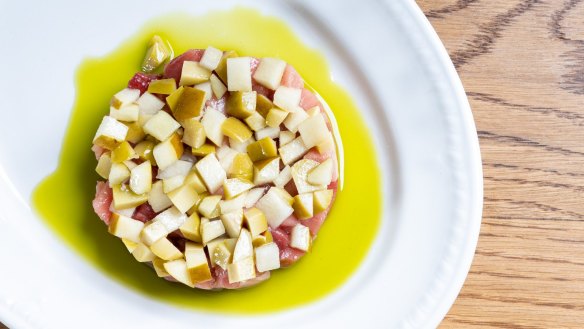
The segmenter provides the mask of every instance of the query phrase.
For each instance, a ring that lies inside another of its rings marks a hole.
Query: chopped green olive
[[[251,138],[252,134],[251,130],[241,121],[233,117],[229,117],[223,122],[222,126],[222,130],[223,134],[239,142],[243,142]]]
[[[250,116],[256,109],[256,91],[246,92],[238,91],[234,91],[229,94],[226,105],[226,114],[236,117],[240,119],[244,119]]]
[[[253,143],[247,146],[247,152],[249,155],[250,159],[254,162],[271,158],[278,156],[276,144],[270,137],[266,137]]]

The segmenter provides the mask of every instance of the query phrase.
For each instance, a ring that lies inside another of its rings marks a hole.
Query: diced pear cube
[[[163,224],[165,228],[167,233],[170,233],[178,229],[183,225],[187,218],[185,214],[181,212],[175,207],[171,207],[157,215],[153,220],[154,221],[158,222]]]
[[[290,166],[286,165],[280,172],[276,178],[273,182],[276,187],[282,188],[292,179]]]
[[[181,125],[175,120],[169,114],[164,111],[160,111],[154,115],[144,124],[143,128],[144,132],[156,138],[157,140],[162,141],[167,140]]]
[[[261,185],[271,183],[278,177],[279,173],[280,161],[280,157],[275,157],[277,158],[268,159],[256,162],[254,165],[254,185]]]
[[[110,104],[113,108],[118,109],[125,106],[135,102],[140,96],[140,89],[135,89],[125,88],[114,95],[111,100]]]
[[[216,75],[212,74],[210,78],[211,87],[214,95],[218,99],[222,98],[225,93],[227,92],[227,88]]]
[[[189,185],[193,187],[198,194],[201,194],[207,191],[207,190],[202,180],[196,170],[191,170],[187,175],[184,182],[185,185]]]
[[[204,106],[206,100],[205,97],[205,91],[198,89],[190,87],[185,87],[182,93],[178,99],[175,106],[172,110],[174,117],[178,120],[185,120],[199,116]]]
[[[245,203],[245,193],[241,194],[234,198],[229,200],[224,200],[220,201],[219,206],[219,207],[221,214],[223,214],[235,211],[242,209]]]
[[[223,269],[226,270],[228,265],[230,262],[232,255],[232,254],[228,248],[225,244],[226,243],[221,243],[215,248],[214,249],[212,255],[212,261]]]
[[[126,248],[131,253],[138,247],[140,243],[138,242],[136,242],[123,238],[121,240]]]
[[[119,142],[124,141],[128,132],[128,127],[122,123],[113,118],[109,116],[105,116],[102,121],[95,135],[93,140],[93,144],[97,145],[106,149],[111,150],[115,148]]]
[[[152,165],[156,165],[155,160],[153,155],[153,151],[155,144],[154,142],[145,140],[135,145],[134,150],[138,156],[140,160],[150,161]]]
[[[253,162],[259,161],[272,158],[278,155],[276,144],[273,140],[268,137],[259,140],[247,146],[247,152],[250,158]]]
[[[317,145],[316,146],[317,151],[321,154],[325,154],[327,153],[334,152],[335,150],[335,142],[333,136],[329,133],[326,139]]]
[[[177,176],[186,176],[191,170],[193,166],[193,162],[182,160],[178,160],[163,170],[160,170],[157,175],[157,179],[166,179]]]
[[[126,180],[130,177],[130,172],[126,166],[122,163],[113,163],[111,166],[109,175],[108,179],[110,187],[112,187],[120,184]]]
[[[228,177],[233,179],[238,178],[247,181],[253,181],[253,163],[247,153],[240,153],[234,156],[231,166],[228,170]],[[228,195],[227,198],[231,198]]]
[[[231,199],[242,194],[242,193],[247,191],[254,187],[254,184],[247,180],[239,178],[226,179],[223,185],[223,189],[226,199]]]
[[[218,207],[221,200],[221,195],[212,195],[210,196],[204,197],[198,207],[198,210],[200,214],[208,218],[214,218],[220,216],[220,210]]]
[[[307,177],[307,182],[313,185],[320,185],[318,186],[324,185],[328,186],[331,182],[333,173],[333,161],[329,158],[324,161],[314,168],[308,172]]]
[[[286,62],[280,59],[274,58],[262,58],[253,76],[254,80],[260,84],[272,90],[278,88],[286,67]]]
[[[185,247],[185,255],[187,267],[188,272],[192,282],[196,284],[197,283],[203,282],[213,279],[210,269],[206,255],[204,251],[204,247],[198,244],[191,243],[187,243]]]
[[[307,219],[313,217],[313,193],[304,193],[295,196],[292,206],[295,214],[298,219]]]
[[[314,214],[318,214],[322,212],[328,208],[332,200],[333,196],[333,190],[319,190],[321,191],[317,191],[313,192]]]
[[[142,70],[145,72],[152,72],[168,59],[171,55],[171,51],[167,45],[160,36],[156,35],[150,40],[149,46],[142,64]]]
[[[254,247],[255,248],[256,248],[265,244],[268,243],[265,235],[258,235],[252,239],[252,243]]]
[[[132,122],[128,122],[124,123],[128,128],[128,132],[126,136],[126,140],[131,143],[135,144],[141,142],[146,136],[146,134],[143,130],[143,124],[150,119],[150,115],[140,115],[138,121]]]
[[[259,114],[265,118],[266,118],[268,114],[270,109],[274,108],[275,106],[271,100],[265,96],[261,94],[257,93],[256,96],[256,104],[255,109]]]
[[[164,170],[178,160],[182,155],[184,150],[179,134],[173,134],[172,136],[163,142],[156,145],[153,150],[153,155],[160,170]]]
[[[247,226],[249,230],[252,237],[255,237],[266,231],[268,227],[268,224],[265,216],[263,212],[257,208],[253,207],[244,211],[244,222]]]
[[[152,262],[153,267],[158,277],[164,278],[165,277],[166,277],[171,275],[165,270],[164,265],[165,261],[163,259],[159,258],[155,258]]]
[[[289,112],[296,112],[301,99],[301,89],[294,88],[283,86],[279,86],[276,90],[274,94],[273,103],[280,108]]]
[[[141,233],[140,237],[142,242],[147,246],[151,245],[157,241],[167,236],[169,232],[168,232],[166,228],[162,222],[154,221],[147,223]]]
[[[225,234],[225,228],[221,220],[214,220],[206,223],[201,223],[201,233],[202,241],[204,245],[216,238],[221,236],[221,235]]]
[[[111,157],[109,152],[104,152],[100,157],[98,161],[98,163],[95,170],[102,178],[107,179],[109,178],[110,172],[112,165]]]
[[[276,228],[286,219],[293,213],[293,209],[287,201],[283,199],[277,191],[273,187],[256,203],[255,207],[263,212],[270,227]]]
[[[258,187],[260,188],[255,188],[250,190],[246,195],[245,206],[245,208],[250,208],[254,206],[264,194],[266,189],[262,187]]]
[[[288,115],[284,121],[284,126],[290,131],[295,133],[298,131],[298,127],[306,120],[310,117],[308,115],[302,108],[298,108],[295,112],[292,112]]]
[[[120,163],[133,158],[137,158],[137,156],[131,145],[127,142],[125,141],[121,143],[111,152],[111,159],[113,163]]]
[[[222,130],[222,126],[223,122],[227,119],[225,115],[218,111],[208,107],[205,111],[201,122],[204,128],[206,135],[215,145],[220,146],[223,144],[223,140],[224,136]]]
[[[279,137],[280,129],[279,127],[269,127],[269,126],[255,132],[255,136],[257,140],[260,140],[264,138],[269,138],[274,139]]]
[[[181,86],[173,92],[166,97],[166,101],[168,105],[172,112],[176,107],[177,103],[185,89],[185,87]]]
[[[223,169],[227,172],[231,167],[235,159],[235,158],[239,153],[226,145],[224,145],[217,150],[216,155]]]
[[[219,64],[222,58],[223,52],[220,50],[216,48],[210,46],[208,47],[207,47],[200,61],[200,65],[211,71],[215,70]]]
[[[236,243],[235,248],[233,254],[233,261],[234,263],[247,258],[253,256],[253,252],[252,237],[249,231],[245,228],[241,230],[241,231]]]
[[[285,145],[292,141],[296,138],[296,134],[292,132],[283,130],[285,131],[281,131],[279,137],[279,146],[280,148]]]
[[[145,225],[141,222],[128,217],[113,213],[111,217],[110,222],[108,229],[109,233],[120,238],[123,238],[135,242],[140,242],[140,233]]]
[[[226,173],[214,154],[209,154],[202,159],[197,162],[195,166],[202,179],[206,185],[209,192],[213,193],[220,187],[221,187],[226,178]]]
[[[311,117],[315,116],[321,113],[320,107],[319,106],[315,106],[311,108],[307,110],[306,109],[306,113]]]
[[[150,246],[151,251],[158,257],[164,260],[169,261],[182,258],[183,256],[179,249],[174,246],[167,238],[161,238]]]
[[[277,187],[273,187],[272,189],[285,201],[286,201],[291,207],[294,202],[294,199],[285,189]]]
[[[184,213],[194,205],[198,199],[198,194],[192,186],[187,185],[183,185],[180,187],[175,189],[168,194],[169,199],[170,199],[175,207],[180,211]]]
[[[110,111],[109,115],[114,118],[121,121],[128,122],[132,122],[137,121],[139,117],[140,109],[137,103],[131,103],[119,108],[110,107]]]
[[[256,276],[255,268],[254,263],[253,256],[246,258],[228,265],[227,267],[228,277],[229,283],[234,283],[244,281],[255,278]]]
[[[162,180],[163,184],[163,192],[167,194],[174,190],[183,185],[185,178],[185,176],[178,175],[173,177],[167,178]]]
[[[153,261],[156,257],[152,252],[149,247],[143,244],[138,244],[138,245],[132,252],[132,254],[138,262],[149,262]]]
[[[228,76],[227,67],[227,60],[230,58],[238,57],[238,55],[235,51],[231,50],[224,52],[220,62],[219,63],[215,70],[215,71],[218,76],[223,82],[223,83],[227,83],[228,81],[227,74]]]
[[[208,81],[211,75],[211,71],[203,66],[198,62],[188,61],[184,61],[182,66],[181,77],[179,83],[180,86],[188,85],[192,85]]]
[[[180,228],[179,228],[184,237],[192,241],[202,243],[202,238],[200,232],[200,225],[201,221],[198,213],[194,212],[188,217]]]
[[[267,125],[270,127],[278,127],[283,123],[287,116],[288,116],[289,112],[278,108],[273,108],[271,109],[270,109],[265,120]]]
[[[139,194],[147,193],[151,190],[152,182],[152,169],[151,165],[149,161],[145,161],[137,166],[131,170],[130,183],[130,188],[134,193]]]
[[[176,280],[190,287],[194,287],[194,284],[192,280],[185,261],[186,260],[178,259],[177,260],[171,261],[164,263],[164,268],[170,275],[172,277]]]
[[[205,93],[205,97],[204,98],[205,102],[211,99],[213,95],[210,81],[208,81],[194,85],[194,88],[202,91]]]
[[[310,184],[307,180],[308,173],[319,165],[319,163],[315,161],[307,159],[303,159],[295,163],[292,167],[292,176],[297,189],[299,194],[312,192],[314,191],[326,189],[327,185],[316,185]]]
[[[258,131],[266,127],[266,119],[262,116],[256,111],[255,110],[252,114],[245,119],[246,124],[254,131]]]
[[[177,90],[176,86],[176,82],[173,78],[169,78],[167,79],[163,79],[155,80],[151,81],[147,89],[148,93],[165,95],[169,95],[176,91]]]
[[[309,251],[310,249],[311,239],[310,232],[309,228],[301,224],[296,224],[291,231],[291,235],[290,246],[297,249],[304,251]]]
[[[223,123],[221,128],[224,135],[229,137],[240,142],[243,142],[249,139],[252,135],[251,130],[241,121],[234,117],[228,117]]]
[[[279,153],[283,163],[286,165],[289,165],[296,161],[306,154],[309,150],[304,143],[301,138],[302,137],[297,137],[297,138],[283,146],[279,148]]]
[[[275,243],[271,242],[272,243],[267,243],[255,248],[255,253],[256,267],[259,272],[264,272],[280,268],[279,248]]]
[[[216,145],[206,143],[201,146],[202,147],[196,148],[192,148],[191,153],[195,156],[202,157],[215,153],[216,149]]]
[[[226,102],[226,113],[231,116],[241,119],[245,119],[254,113],[256,109],[257,93],[254,91],[234,91],[230,92]]]
[[[148,202],[152,208],[155,212],[159,212],[170,207],[172,204],[172,202],[164,192],[163,189],[163,181],[158,181],[153,184],[150,192],[148,195]]]
[[[220,218],[227,233],[229,237],[233,238],[237,238],[239,235],[242,227],[243,219],[243,213],[242,209],[241,209],[228,213],[222,214]]]
[[[142,194],[138,195],[129,190],[126,186],[116,185],[112,187],[113,193],[113,201],[114,209],[119,210],[135,207],[142,204],[146,202],[148,198],[148,194]]]
[[[249,57],[240,57],[236,58],[227,58],[227,86],[229,91],[252,91],[251,68],[251,61]]]
[[[315,115],[317,116],[310,117],[305,120],[298,126],[298,130],[305,144],[309,149],[325,141],[330,134],[328,128],[322,115]]]

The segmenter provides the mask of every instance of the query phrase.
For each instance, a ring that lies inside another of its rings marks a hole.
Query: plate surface
[[[454,301],[468,272],[477,241],[482,211],[482,175],[478,142],[470,108],[460,82],[443,46],[416,4],[409,0],[258,2],[248,1],[196,2],[186,0],[166,1],[163,9],[154,1],[106,1],[95,7],[83,2],[37,2],[33,11],[28,2],[0,1],[0,39],[11,48],[0,53],[0,61],[5,64],[5,78],[0,81],[4,119],[0,121],[0,205],[4,210],[0,216],[0,256],[4,261],[0,278],[0,320],[14,328],[57,328],[76,327],[83,323],[83,328],[132,327],[138,320],[142,328],[187,328],[196,323],[201,327],[255,327],[259,324],[287,328],[358,327],[431,328],[437,325]],[[383,176],[385,208],[381,228],[366,260],[344,286],[321,300],[303,307],[263,316],[226,316],[185,310],[149,299],[109,279],[65,247],[34,213],[30,204],[30,196],[37,183],[55,168],[75,94],[73,79],[76,67],[86,56],[100,56],[114,49],[150,19],[165,13],[178,11],[200,15],[211,10],[231,8],[238,5],[254,8],[284,21],[310,46],[324,54],[329,61],[334,80],[352,94],[371,130]],[[31,81],[40,86],[33,97],[28,94]]]

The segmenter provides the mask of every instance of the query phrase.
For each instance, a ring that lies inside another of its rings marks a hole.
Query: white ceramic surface
[[[279,328],[349,328],[431,328],[437,325],[454,301],[468,272],[477,241],[482,211],[482,176],[479,148],[471,112],[460,82],[446,52],[430,25],[414,2],[406,0],[367,1],[203,1],[181,0],[165,1],[162,9],[157,1],[45,1],[32,2],[0,0],[0,39],[3,45],[0,55],[4,70],[0,85],[2,99],[0,127],[0,246],[0,320],[14,328],[134,328],[168,328],[215,327],[255,328],[259,324]],[[372,132],[383,171],[385,209],[382,226],[366,261],[344,286],[323,299],[300,308],[263,316],[227,316],[184,310],[147,298],[111,280],[64,246],[31,210],[30,197],[35,185],[55,168],[74,96],[73,78],[76,67],[84,57],[106,54],[139,29],[144,22],[163,13],[181,11],[199,15],[213,9],[227,9],[241,3],[282,19],[308,44],[322,52],[329,60],[334,80],[351,92]],[[31,75],[40,86],[35,97],[24,97]]]

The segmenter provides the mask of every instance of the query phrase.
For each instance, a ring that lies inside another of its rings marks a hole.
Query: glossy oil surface
[[[76,98],[63,144],[59,164],[55,172],[40,183],[33,194],[33,203],[41,218],[73,250],[108,276],[133,290],[161,301],[182,307],[224,313],[263,313],[287,309],[323,298],[346,281],[365,257],[377,232],[381,220],[382,200],[379,170],[371,137],[354,103],[348,93],[332,82],[326,61],[322,55],[304,45],[282,21],[245,9],[236,9],[230,11],[213,13],[200,17],[181,15],[164,16],[150,22],[112,53],[100,58],[88,58],[80,64],[75,78],[77,89]],[[313,250],[290,268],[273,271],[271,279],[255,287],[238,291],[218,291],[210,292],[193,289],[158,278],[150,268],[135,261],[118,238],[108,235],[106,227],[93,212],[91,204],[95,191],[95,183],[98,178],[94,171],[96,163],[93,153],[90,149],[93,136],[102,118],[109,110],[109,100],[114,93],[125,87],[129,79],[139,68],[148,41],[155,33],[169,40],[177,55],[190,48],[205,48],[209,45],[222,49],[234,49],[241,55],[260,57],[279,57],[292,64],[308,83],[324,98],[335,114],[343,141],[345,162],[344,186],[314,244]]]

